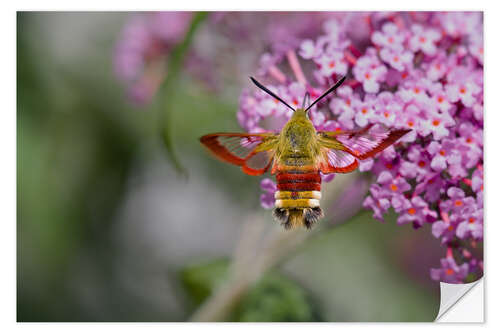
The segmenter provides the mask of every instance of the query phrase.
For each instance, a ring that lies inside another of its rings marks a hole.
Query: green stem
[[[206,18],[208,13],[204,12],[200,12],[195,14],[183,41],[177,45],[170,55],[168,65],[168,74],[159,91],[162,96],[163,94],[163,103],[160,115],[160,128],[162,140],[168,156],[172,162],[176,170],[180,173],[186,176],[187,172],[177,156],[174,148],[174,144],[171,135],[171,124],[172,114],[174,110],[173,99],[176,93],[180,74],[187,53],[192,43],[196,31],[200,25]]]

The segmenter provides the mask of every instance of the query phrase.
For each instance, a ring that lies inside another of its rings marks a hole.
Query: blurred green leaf
[[[311,321],[316,321],[319,319],[314,314],[313,308],[303,288],[282,275],[275,272],[271,272],[266,275],[244,298],[235,311],[233,318],[235,321],[248,322],[289,322],[298,321],[302,322]]]
[[[181,273],[181,281],[189,296],[196,306],[200,305],[223,280],[227,274],[229,263],[228,259],[218,259],[209,262],[185,268]]]
[[[229,321],[268,322],[299,321],[318,321],[318,316],[313,312],[313,307],[304,289],[296,283],[276,271],[271,271],[264,276],[242,299],[229,317]],[[189,297],[197,307],[202,304],[220,284],[224,282],[228,271],[229,261],[225,259],[218,259],[204,263],[188,267],[181,272],[182,283]]]

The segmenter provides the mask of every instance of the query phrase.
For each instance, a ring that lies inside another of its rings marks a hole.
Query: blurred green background
[[[224,286],[229,262],[246,220],[255,216],[266,221],[270,228],[280,228],[259,204],[260,178],[244,175],[238,168],[221,163],[209,156],[199,144],[198,137],[209,132],[240,130],[236,120],[239,94],[249,73],[237,73],[238,77],[224,81],[222,92],[209,91],[182,72],[172,95],[170,118],[171,137],[180,160],[187,170],[188,178],[178,174],[167,156],[158,131],[158,103],[138,108],[129,103],[122,85],[112,74],[112,56],[114,43],[130,13],[17,13],[17,321],[186,321],[216,287]],[[437,266],[444,251],[427,227],[414,232],[410,225],[396,226],[394,217],[382,224],[372,219],[370,213],[362,211],[344,225],[327,230],[312,238],[250,288],[226,320],[247,321],[432,321],[437,314],[439,306],[438,284],[430,280],[429,269]]]

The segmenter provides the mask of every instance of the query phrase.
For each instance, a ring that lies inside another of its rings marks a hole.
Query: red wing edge
[[[206,135],[200,138],[201,143],[212,153],[221,160],[241,167],[243,172],[250,175],[260,175],[266,172],[271,164],[273,156],[273,151],[269,150],[256,151],[257,147],[268,138],[275,136],[271,133],[259,134],[233,133],[215,133]]]

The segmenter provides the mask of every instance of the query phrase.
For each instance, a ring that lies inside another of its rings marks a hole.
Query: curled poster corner
[[[440,284],[440,290],[441,296],[439,312],[435,320],[437,322],[474,322],[479,323],[484,321],[484,286],[483,277],[477,281],[467,284],[450,284],[442,282]]]

